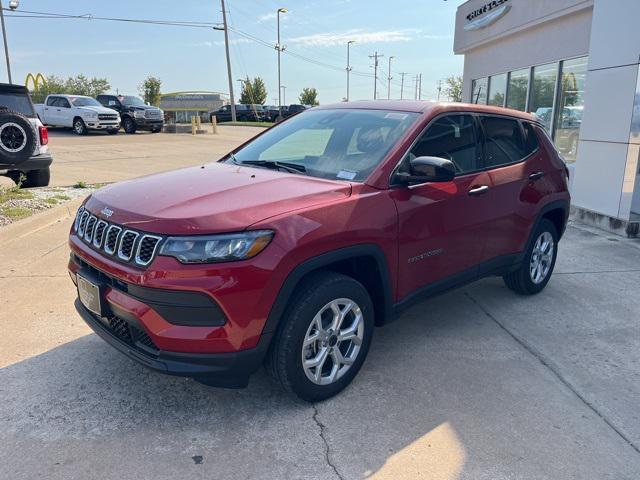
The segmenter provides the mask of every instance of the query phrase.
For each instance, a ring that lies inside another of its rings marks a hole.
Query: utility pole
[[[401,100],[403,99],[404,81],[404,77],[409,73],[405,72],[402,72],[400,73],[401,77],[401,89],[400,98]]]
[[[418,95],[418,100],[421,100],[422,84],[422,75],[420,72],[419,76],[419,80]]]
[[[5,54],[7,69],[8,78],[9,84],[12,84],[12,79],[10,65],[9,53],[8,48],[6,31],[4,17],[4,11],[1,0],[0,1],[0,18],[2,30],[4,45]],[[14,10],[14,8],[11,9]]]
[[[276,47],[278,54],[277,58],[278,60],[278,101],[279,117],[282,117],[282,102],[281,93],[282,89],[281,80],[281,53],[286,48],[282,46],[280,42],[280,13],[287,13],[288,10],[285,8],[278,8],[277,13],[277,42]]]
[[[416,74],[414,78],[414,100],[417,100],[418,98],[418,74]]]
[[[377,50],[373,55],[369,55],[369,58],[373,58],[374,60],[374,100],[378,99],[377,98],[377,81],[378,59],[384,57],[384,55],[378,54]]]
[[[391,75],[391,60],[395,58],[394,56],[390,56],[388,59],[388,79],[387,77],[388,83],[388,88],[387,97],[388,101],[390,99],[391,87],[391,81],[393,77]]]
[[[233,90],[233,84],[230,58],[229,47],[228,32],[226,15],[225,0],[221,0],[221,4],[223,17],[223,26],[225,42],[225,47],[227,67],[228,81],[230,95],[231,113],[231,121],[236,123],[236,112],[234,95]]]
[[[350,92],[349,85],[350,76],[350,72],[352,69],[350,65],[350,45],[356,42],[353,40],[351,40],[347,42],[347,62],[346,73],[347,77],[346,90],[346,100],[349,101],[349,96]]]
[[[439,103],[441,94],[442,86],[442,80],[439,80],[438,85],[438,95],[437,100]]]

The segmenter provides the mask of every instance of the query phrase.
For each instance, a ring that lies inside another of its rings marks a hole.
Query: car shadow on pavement
[[[616,472],[621,479],[640,465],[618,454],[625,445],[562,384],[479,308],[468,288],[422,302],[405,313],[397,322],[376,330],[370,355],[355,382],[339,396],[315,405],[303,403],[282,392],[262,370],[254,375],[247,390],[212,389],[187,379],[166,376],[147,370],[125,357],[91,334],[0,370],[0,459],[14,479],[36,473],[14,458],[10,445],[28,446],[31,455],[39,459],[51,479],[56,471],[69,475],[80,465],[105,479],[142,462],[148,475],[164,478],[208,472],[218,478],[418,478],[564,478],[559,471],[576,478],[602,478]],[[513,301],[513,295],[494,278],[481,283],[506,301]],[[91,457],[100,454],[101,461],[95,465]],[[563,287],[557,281],[550,289]]]

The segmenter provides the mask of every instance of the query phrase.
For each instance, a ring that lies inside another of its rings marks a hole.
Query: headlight
[[[135,110],[134,113],[134,117],[139,118],[144,118],[145,116],[145,112],[142,110]]]
[[[252,258],[265,249],[273,237],[274,231],[260,230],[239,233],[205,236],[182,237],[180,236],[167,238],[160,251],[160,255],[176,257],[181,263],[212,263],[242,260]]]
[[[95,112],[86,112],[85,114],[84,112],[84,117],[89,119],[93,119],[97,118],[97,113]]]

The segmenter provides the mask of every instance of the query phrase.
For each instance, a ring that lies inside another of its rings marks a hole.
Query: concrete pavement
[[[416,305],[395,323],[376,331],[370,355],[354,384],[336,398],[317,405],[304,404],[283,394],[261,370],[246,390],[220,390],[150,372],[119,354],[90,332],[73,310],[74,288],[65,270],[67,257],[66,236],[72,216],[0,239],[0,398],[0,478],[23,479],[199,478],[402,479],[640,479],[640,420],[640,303],[636,295],[640,276],[640,243],[572,225],[561,244],[557,272],[544,292],[533,298],[518,297],[504,287],[500,279],[489,279]]]

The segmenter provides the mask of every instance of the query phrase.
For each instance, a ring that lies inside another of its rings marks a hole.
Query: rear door
[[[481,153],[476,121],[474,115],[457,113],[439,116],[432,121],[402,161],[400,169],[407,169],[409,158],[421,156],[434,156],[449,159],[455,164],[458,173],[453,181],[441,183],[427,183],[408,187],[400,185],[390,192],[397,206],[399,218],[399,266],[398,297],[402,299],[417,290],[443,280],[474,275],[486,240],[486,219],[490,205],[489,194],[491,185],[489,175],[482,170]]]
[[[483,261],[492,260],[505,255],[514,254],[523,251],[534,218],[537,212],[539,201],[546,195],[543,150],[539,148],[537,137],[530,123],[513,118],[491,115],[479,115],[484,139],[484,163],[492,182],[490,217],[487,226],[487,244],[482,256]]]

